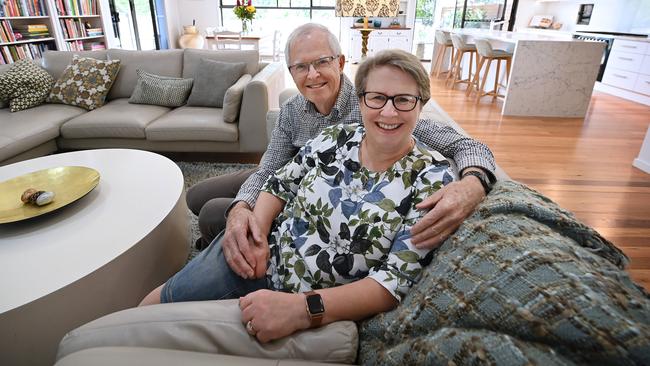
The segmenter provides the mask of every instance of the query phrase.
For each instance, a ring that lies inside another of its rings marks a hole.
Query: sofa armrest
[[[266,117],[266,121],[267,135],[270,141],[274,127],[279,115],[279,108],[271,108],[267,113]],[[279,98],[279,106],[283,105],[289,98],[293,96],[299,92],[296,88],[287,88],[280,93]]]
[[[284,67],[282,63],[275,62],[267,65],[257,73],[247,85],[244,91],[241,107],[239,121],[239,139],[241,152],[264,152],[268,144],[268,136],[262,131],[265,131],[266,115],[269,109],[278,107],[278,98],[280,93],[284,88]]]

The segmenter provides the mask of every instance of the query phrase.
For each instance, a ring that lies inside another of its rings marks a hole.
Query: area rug
[[[197,162],[176,162],[183,174],[184,178],[185,190],[187,191],[192,185],[208,178],[238,171],[238,170],[249,169],[257,166],[253,164],[233,164],[219,163]],[[188,241],[191,248],[188,260],[194,257],[198,252],[194,247],[195,241],[200,237],[200,233],[198,225],[198,217],[188,209],[189,225]]]

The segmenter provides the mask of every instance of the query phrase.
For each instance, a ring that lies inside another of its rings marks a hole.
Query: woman
[[[222,253],[219,236],[208,248],[165,284],[146,297],[141,305],[162,302],[239,298],[242,318],[248,332],[262,342],[284,337],[296,331],[340,320],[359,320],[394,308],[417,279],[422,267],[431,261],[431,250],[418,249],[410,243],[410,228],[422,214],[414,206],[456,177],[448,162],[438,153],[417,142],[412,134],[423,106],[430,97],[428,75],[416,57],[403,51],[389,50],[365,61],[357,71],[355,86],[360,95],[363,125],[339,125],[328,128],[302,148],[292,161],[269,178],[254,208],[257,221],[269,236],[255,247],[255,279],[243,279],[230,270]]]

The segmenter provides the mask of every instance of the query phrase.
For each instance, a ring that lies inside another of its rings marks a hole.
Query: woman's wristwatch
[[[493,188],[493,184],[490,180],[487,174],[482,170],[465,170],[462,175],[461,179],[462,179],[468,176],[474,176],[478,178],[484,190],[486,195],[488,195],[492,189]]]
[[[310,328],[319,327],[322,321],[324,314],[325,310],[321,295],[313,291],[305,292],[305,295],[307,312],[311,320]]]

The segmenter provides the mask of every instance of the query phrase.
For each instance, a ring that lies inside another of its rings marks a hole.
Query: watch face
[[[319,314],[324,312],[324,307],[321,296],[319,295],[311,295],[306,298],[306,299],[309,311],[312,314]]]

